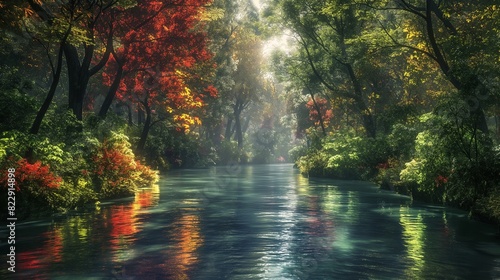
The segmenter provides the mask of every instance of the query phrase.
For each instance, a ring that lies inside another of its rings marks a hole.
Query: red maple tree
[[[103,34],[113,32],[118,39],[119,45],[112,51],[112,55],[106,66],[103,76],[104,83],[110,88],[100,112],[101,117],[105,115],[112,101],[115,97],[123,102],[131,103],[145,114],[144,127],[137,150],[143,149],[149,129],[153,122],[152,117],[155,108],[165,108],[174,120],[194,122],[192,118],[180,117],[191,109],[202,107],[204,98],[216,95],[216,89],[203,77],[207,72],[207,64],[212,70],[215,66],[210,64],[211,55],[207,47],[207,36],[203,30],[201,16],[210,0],[190,0],[186,1],[170,0],[156,1],[148,0],[139,2],[136,6],[126,9],[114,9],[109,11],[106,16],[110,18],[110,22]],[[173,111],[179,108],[179,112]]]

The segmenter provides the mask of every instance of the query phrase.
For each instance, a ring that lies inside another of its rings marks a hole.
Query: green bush
[[[111,137],[103,141],[97,150],[96,154],[92,156],[92,173],[96,184],[95,188],[100,197],[104,199],[134,194],[138,187],[155,183],[158,178],[155,172],[144,166],[140,162],[135,160],[135,156],[131,149],[131,146],[126,135],[118,133],[112,133]]]
[[[19,194],[26,211],[24,216],[39,212],[45,212],[64,211],[78,207],[96,200],[96,195],[92,188],[92,182],[90,176],[84,172],[88,167],[87,159],[83,157],[84,151],[74,153],[75,146],[69,149],[62,143],[55,143],[44,137],[36,135],[27,134],[17,131],[3,132],[0,138],[0,164],[4,170],[12,167],[19,171],[19,180],[24,185]],[[30,162],[25,158],[29,150]],[[53,180],[57,181],[57,186],[51,185]]]
[[[327,154],[320,151],[313,151],[307,155],[299,158],[299,159],[296,163],[298,167],[302,174],[307,175],[313,177],[328,177],[330,174],[330,170],[327,169],[327,166],[329,157]]]
[[[291,161],[296,163],[299,159],[301,157],[307,155],[308,150],[307,146],[303,145],[299,145],[294,147],[288,151],[288,154]]]
[[[217,163],[222,165],[237,162],[241,162],[241,159],[243,156],[238,147],[237,141],[225,140],[220,145],[217,149],[217,159],[218,157]]]
[[[413,157],[405,164],[405,168],[400,172],[401,181],[408,183],[414,183],[418,185],[417,191],[427,199],[436,202],[445,202],[449,204],[460,206],[466,209],[471,209],[477,201],[488,194],[490,189],[494,186],[497,179],[496,175],[498,166],[498,158],[492,150],[488,140],[465,119],[458,121],[447,115],[438,115],[429,113],[421,116],[421,122],[423,129],[415,139],[415,148]]]
[[[323,140],[323,144],[320,150],[311,150],[309,154],[299,158],[297,164],[302,173],[312,176],[324,176],[342,179],[367,179],[376,174],[376,165],[387,160],[390,155],[390,151],[384,138],[379,138],[375,139],[358,136],[352,133],[346,132],[337,132],[337,133]]]

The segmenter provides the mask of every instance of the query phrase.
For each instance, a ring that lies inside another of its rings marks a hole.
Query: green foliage
[[[135,161],[135,156],[131,148],[131,145],[126,135],[112,132],[110,138],[104,140],[98,148],[96,154],[92,156],[92,160],[91,167],[96,190],[101,198],[110,198],[131,195],[140,187],[154,183],[158,179],[155,172],[142,165],[140,161]]]
[[[222,142],[221,142],[220,146],[217,149],[217,164],[222,164],[220,165],[228,164],[236,162],[241,162],[241,159],[245,157],[244,156],[242,152],[240,151],[238,147],[238,143],[235,141],[226,140]]]
[[[167,170],[170,168],[205,168],[214,165],[217,157],[215,149],[210,146],[212,144],[200,140],[198,133],[186,133],[178,131],[164,122],[158,123],[153,127],[145,147],[144,154],[147,162],[156,169],[163,170]]]
[[[100,199],[133,194],[137,187],[149,185],[157,181],[158,177],[157,173],[136,160],[128,142],[128,137],[121,133],[108,132],[111,136],[102,142],[88,133],[75,134],[75,138],[66,141],[76,144],[70,145],[39,135],[34,135],[12,130],[0,134],[0,166],[4,171],[12,167],[19,171],[18,179],[21,184],[21,191],[19,198],[25,206],[22,210],[21,217],[33,216],[37,213],[48,213],[56,211],[65,211],[81,207]],[[28,153],[32,163],[27,162],[25,158]],[[57,186],[52,183],[57,182]]]
[[[131,135],[138,134],[139,130],[134,131],[132,127],[129,126],[125,119],[112,112],[109,112],[104,120],[92,113],[86,116],[84,126],[86,132],[95,137],[101,141],[107,138],[112,137],[113,133],[121,133]],[[78,121],[74,115],[70,113],[71,123],[78,122]]]
[[[413,157],[406,163],[400,174],[403,183],[415,183],[419,185],[416,194],[420,193],[427,198],[437,202],[443,202],[461,206],[467,209],[471,209],[477,200],[487,195],[490,189],[494,187],[497,181],[498,157],[492,150],[490,144],[484,139],[482,134],[463,118],[457,122],[456,115],[450,114],[437,115],[432,113],[425,114],[420,117],[423,129],[415,138],[415,148]]]
[[[498,185],[487,195],[478,200],[474,210],[479,214],[497,223],[500,223],[500,185]]]
[[[23,131],[27,131],[32,123],[37,104],[34,98],[26,94],[26,91],[32,89],[32,84],[22,78],[17,69],[3,65],[0,65],[0,132],[15,129]]]
[[[293,162],[297,162],[298,161],[300,157],[307,155],[308,150],[307,146],[303,145],[298,145],[300,146],[296,146],[289,150],[288,155],[289,155],[289,159]]]
[[[69,110],[65,108],[59,108],[55,106],[52,106],[52,109],[47,112],[47,114],[42,123],[39,135],[44,137],[55,143],[63,143],[67,145],[71,145],[76,144],[79,139],[81,138],[83,126],[82,122],[76,119],[75,115]]]
[[[297,164],[302,173],[308,174],[311,176],[325,176],[344,179],[358,179],[371,177],[376,171],[376,165],[382,162],[386,162],[390,154],[390,150],[384,138],[376,138],[376,139],[358,136],[352,133],[346,132],[338,132],[324,140],[323,147],[319,150],[313,150],[307,155],[299,158]]]
[[[306,174],[312,177],[334,177],[334,174],[330,174],[330,170],[325,167],[328,165],[329,155],[320,151],[312,151],[307,155],[299,158],[299,159],[296,163],[298,167],[302,174]]]
[[[405,164],[406,168],[401,171],[401,179],[404,181],[409,181],[418,183],[421,187],[421,190],[432,192],[434,187],[436,187],[433,180],[439,176],[449,176],[451,164],[450,159],[444,156],[445,149],[444,144],[438,136],[427,130],[419,133],[416,138],[415,143],[415,157],[409,162]]]
[[[402,161],[406,161],[410,159],[413,154],[415,145],[415,139],[417,135],[417,130],[414,126],[406,125],[398,123],[392,126],[392,131],[387,137],[387,142],[391,150],[391,154],[395,156],[398,160]]]
[[[265,127],[260,127],[252,136],[252,162],[258,164],[271,163],[275,162],[276,158],[275,152],[277,139],[276,135],[276,131],[272,130],[271,128]]]

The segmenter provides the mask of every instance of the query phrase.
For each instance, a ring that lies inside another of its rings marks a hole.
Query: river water
[[[63,218],[24,222],[16,226],[16,273],[9,272],[4,260],[0,279],[179,279],[439,279],[500,279],[500,241],[496,236],[496,227],[467,219],[467,213],[458,210],[412,202],[409,198],[379,189],[371,183],[356,181],[317,180],[304,178],[288,164],[277,165],[243,166],[234,165],[203,170],[172,171],[163,176],[158,186],[140,191],[135,198],[104,203],[95,211]],[[8,249],[3,238],[0,248],[5,259]],[[1,237],[7,236],[2,228]]]

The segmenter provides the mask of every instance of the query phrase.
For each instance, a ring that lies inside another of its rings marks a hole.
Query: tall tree
[[[144,149],[146,139],[153,122],[152,116],[154,108],[169,107],[173,117],[179,119],[173,111],[178,108],[185,107],[200,107],[205,97],[216,94],[214,90],[203,76],[209,76],[211,67],[207,64],[212,56],[207,48],[206,36],[201,21],[203,8],[209,1],[192,0],[179,2],[167,1],[144,1],[135,6],[118,13],[114,12],[108,13],[114,20],[111,28],[115,35],[119,37],[120,46],[111,50],[112,56],[103,74],[105,83],[110,87],[100,111],[99,115],[104,117],[116,95],[119,100],[134,103],[145,115],[143,128],[137,148],[138,152]]]
[[[43,3],[38,1],[30,0],[28,2],[33,12],[43,21],[50,26],[60,22],[73,23],[68,39],[63,43],[63,51],[66,62],[68,81],[68,105],[78,119],[81,120],[83,116],[83,105],[85,97],[87,93],[87,87],[91,77],[99,72],[105,65],[111,53],[112,49],[113,36],[112,31],[108,33],[105,41],[98,41],[97,31],[104,26],[108,26],[106,22],[103,22],[103,13],[110,9],[118,7],[118,0],[98,1],[77,1],[73,0]],[[104,51],[95,51],[104,49]]]
[[[490,1],[457,1],[453,2],[429,0],[415,1],[396,0],[392,2],[393,7],[412,15],[406,19],[413,25],[413,34],[422,35],[408,37],[402,42],[393,37],[390,38],[399,46],[413,50],[426,56],[436,63],[441,71],[457,91],[460,98],[469,104],[469,111],[473,126],[485,134],[489,134],[485,111],[491,102],[486,101],[495,91],[491,82],[496,74],[494,68],[498,69],[498,63],[491,59],[491,55],[498,52],[498,37],[493,34],[498,31],[499,21],[497,7]]]
[[[282,18],[281,23],[294,32],[300,45],[299,60],[304,61],[309,67],[309,72],[313,73],[316,81],[329,91],[332,96],[340,96],[352,101],[357,113],[361,118],[367,136],[376,137],[376,125],[374,117],[367,103],[367,96],[370,92],[366,88],[360,74],[362,69],[358,67],[365,57],[369,45],[365,42],[355,41],[356,38],[360,37],[365,29],[370,27],[370,22],[366,12],[366,8],[348,1],[287,0],[274,2],[278,9],[276,13]]]
[[[261,47],[260,41],[255,37],[247,35],[242,36],[238,42],[234,56],[236,57],[237,67],[234,76],[235,84],[231,91],[232,95],[232,101],[231,105],[233,110],[233,114],[235,138],[237,140],[240,150],[243,146],[243,129],[241,117],[243,111],[248,108],[252,101],[256,101],[261,93],[264,89],[264,87],[260,70]],[[247,40],[243,38],[247,36]]]

